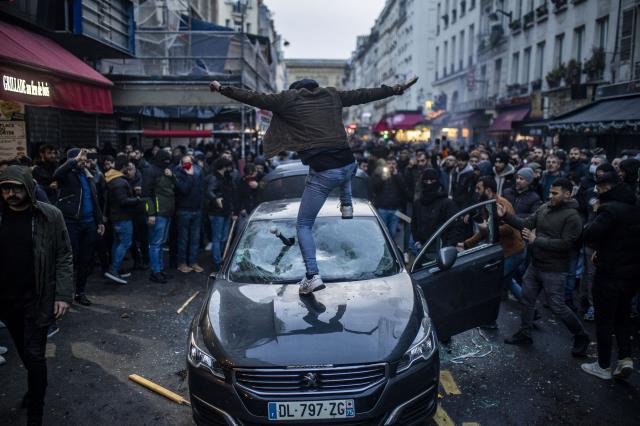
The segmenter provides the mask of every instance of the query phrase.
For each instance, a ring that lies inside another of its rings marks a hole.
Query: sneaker
[[[205,251],[211,251],[212,249],[212,244],[210,241],[205,247]]]
[[[342,219],[352,219],[353,217],[353,206],[351,205],[342,205],[341,203],[340,207],[341,215],[342,215]]]
[[[0,346],[0,355],[3,355],[7,353],[8,351],[8,349],[6,347],[2,346]]]
[[[584,334],[579,334],[574,336],[574,341],[572,351],[572,356],[577,357],[582,357],[586,356],[588,348],[590,343],[590,339],[588,335]]]
[[[180,264],[177,269],[181,272],[186,274],[192,272],[193,270],[192,268],[185,264]]]
[[[160,273],[164,278],[168,280],[173,278],[173,275],[166,272],[165,271],[161,271]]]
[[[200,273],[204,271],[204,267],[203,269],[201,266],[196,263],[192,264],[194,265],[190,265],[190,268],[197,273]]]
[[[321,279],[320,275],[316,274],[310,279],[306,278],[306,275],[299,283],[300,287],[299,288],[299,294],[309,294],[315,291],[321,290],[326,287]]]
[[[116,283],[121,284],[127,284],[127,282],[122,275],[119,274],[111,271],[104,273],[104,277]]]
[[[0,329],[2,328],[6,328],[6,326],[1,320],[0,322]]]
[[[6,360],[1,354],[0,356],[0,365],[2,365],[6,364]]]
[[[617,361],[617,365],[613,373],[613,377],[625,380],[629,378],[633,372],[634,367],[633,366],[633,360],[629,357]]]
[[[611,368],[604,369],[600,367],[597,361],[592,363],[585,363],[581,365],[581,369],[585,372],[592,375],[605,380],[609,380],[612,379]]]
[[[75,299],[76,302],[84,306],[89,306],[93,303],[86,297],[87,296],[83,293],[79,294],[76,294],[74,299]]]
[[[584,320],[587,321],[594,321],[595,319],[593,306],[590,306],[587,310],[583,317]]]
[[[54,323],[48,327],[47,336],[47,338],[50,338],[59,332],[59,327]]]
[[[161,274],[163,273],[151,273],[149,277],[149,280],[156,283],[163,284],[167,283],[167,279]]]
[[[533,343],[533,341],[531,337],[525,331],[521,330],[520,330],[512,336],[504,340],[505,344],[519,345],[528,345]]]
[[[123,278],[128,278],[132,276],[131,271],[127,271],[121,270],[119,273],[119,275]]]

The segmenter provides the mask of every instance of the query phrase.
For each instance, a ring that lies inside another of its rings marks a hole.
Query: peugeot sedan
[[[307,296],[299,296],[297,283],[305,271],[295,234],[295,224],[300,199],[277,200],[263,203],[255,210],[234,242],[221,271],[210,278],[208,295],[190,328],[188,354],[189,391],[195,422],[204,425],[302,424],[401,425],[418,424],[431,417],[436,408],[439,373],[438,341],[496,319],[499,306],[503,256],[498,240],[494,201],[484,202],[460,212],[441,227],[425,245],[410,270],[405,267],[402,255],[370,203],[354,198],[354,219],[341,220],[337,199],[329,198],[320,212],[313,230],[317,247],[317,259],[326,289]],[[488,238],[471,249],[458,252],[452,239],[464,216],[473,210],[483,214],[488,224]]]

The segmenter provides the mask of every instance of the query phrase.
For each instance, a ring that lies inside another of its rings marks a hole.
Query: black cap
[[[298,90],[303,89],[303,88],[311,91],[319,87],[318,83],[315,80],[311,79],[304,79],[293,82],[289,87],[290,90]]]

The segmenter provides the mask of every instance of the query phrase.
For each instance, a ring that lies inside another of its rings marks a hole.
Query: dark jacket
[[[55,200],[57,191],[49,186],[54,182],[54,174],[56,170],[57,166],[55,163],[45,162],[46,161],[37,160],[32,170],[32,175],[33,177],[46,193],[49,200]]]
[[[636,206],[636,196],[627,184],[618,184],[609,191],[599,195],[600,205],[593,221],[585,227],[583,237],[585,244],[596,250],[595,266],[597,275],[609,279],[637,280],[640,273],[640,208]]]
[[[451,178],[453,179],[452,186],[452,193],[453,199],[460,210],[470,206],[473,202],[473,197],[475,193],[475,182],[472,165],[468,164],[462,171],[455,171]]]
[[[531,188],[521,192],[517,190],[515,186],[505,190],[503,197],[511,203],[517,216],[523,218],[528,216],[535,212],[540,207],[541,203],[539,195]]]
[[[495,182],[496,180],[497,191],[498,195],[502,196],[505,190],[514,186],[515,184],[515,169],[511,164],[507,164],[505,168],[502,172],[498,173],[494,167],[492,171]]]
[[[547,171],[544,171],[540,179],[539,186],[539,194],[543,202],[547,202],[549,200],[550,190],[552,185],[554,181],[560,178],[565,176],[564,172],[559,171],[554,175],[549,174]]]
[[[593,209],[593,204],[598,200],[595,191],[594,193],[595,181],[593,175],[589,173],[581,179],[577,193],[575,197],[579,204],[579,208],[583,221],[587,223],[591,222],[595,216]]]
[[[458,210],[454,201],[448,198],[447,194],[443,192],[430,193],[422,192],[420,199],[414,203],[411,225],[412,234],[415,240],[423,244],[450,218],[454,216]]]
[[[77,163],[75,159],[69,159],[58,168],[54,174],[54,180],[58,182],[58,195],[57,199],[51,200],[61,211],[66,220],[76,220],[80,219],[81,211],[81,204],[83,197],[83,190],[78,173],[86,173],[91,190],[91,194],[93,202],[93,213],[95,224],[102,224],[102,212],[93,178],[86,169],[79,169],[75,167]]]
[[[194,175],[189,175],[179,164],[173,171],[176,178],[176,189],[175,193],[176,199],[176,210],[200,211],[203,206],[205,187],[205,183],[201,168],[193,163]]]
[[[153,216],[172,217],[175,210],[175,202],[176,180],[175,174],[169,177],[165,175],[164,168],[158,165],[151,165],[144,171],[142,182],[142,194],[147,200],[146,207],[148,216]]]
[[[132,220],[140,207],[145,202],[139,197],[134,197],[132,189],[124,174],[119,171],[113,169],[108,171],[105,175],[108,191],[108,215],[111,223],[121,221]]]
[[[403,175],[400,173],[384,178],[378,170],[373,175],[371,179],[372,182],[373,198],[372,204],[377,208],[388,209],[399,209],[403,208],[406,202],[406,196],[407,186],[405,183]]]
[[[53,311],[55,301],[63,301],[71,304],[73,300],[74,285],[73,280],[73,262],[71,246],[63,216],[58,208],[35,200],[35,184],[31,174],[27,168],[19,166],[10,166],[0,177],[0,182],[7,180],[13,180],[23,183],[27,189],[28,196],[33,202],[34,210],[33,237],[34,259],[34,272],[37,298],[36,311],[36,324],[43,327],[51,324],[54,318]],[[2,219],[2,213],[3,209],[1,205],[5,201],[0,201],[0,223]]]
[[[265,94],[229,86],[222,86],[221,94],[246,104],[273,112],[273,117],[263,140],[266,157],[272,157],[283,151],[294,151],[298,152],[314,148],[340,149],[348,147],[346,134],[343,122],[342,109],[349,106],[371,102],[394,95],[393,87],[383,86],[379,88],[347,91],[339,91],[334,88],[318,88],[312,91],[307,89],[289,90],[274,94]]]
[[[259,191],[259,187],[253,188],[249,187],[249,182],[253,180],[257,182],[256,180],[245,176],[245,177],[240,180],[237,186],[238,195],[237,200],[237,208],[238,212],[245,210],[247,214],[251,213],[259,203],[259,199],[258,195]]]
[[[217,170],[207,178],[206,188],[207,208],[208,214],[218,216],[230,216],[236,209],[236,203],[235,196],[236,192],[232,177],[221,175]],[[222,207],[219,207],[215,200],[218,198],[222,198]]]
[[[575,200],[571,199],[557,206],[552,206],[548,203],[543,204],[536,212],[525,218],[519,218],[515,215],[507,213],[504,217],[504,221],[508,224],[519,230],[526,228],[536,231],[536,238],[534,242],[529,244],[528,248],[531,254],[533,265],[543,272],[568,272],[570,253],[575,247],[580,238],[582,229],[582,222],[578,210],[578,204]]]

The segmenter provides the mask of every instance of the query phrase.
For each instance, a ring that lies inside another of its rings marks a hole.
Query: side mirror
[[[458,252],[456,247],[450,246],[448,247],[444,247],[439,250],[437,255],[436,262],[437,265],[440,270],[443,271],[449,270],[454,264],[457,258]]]

